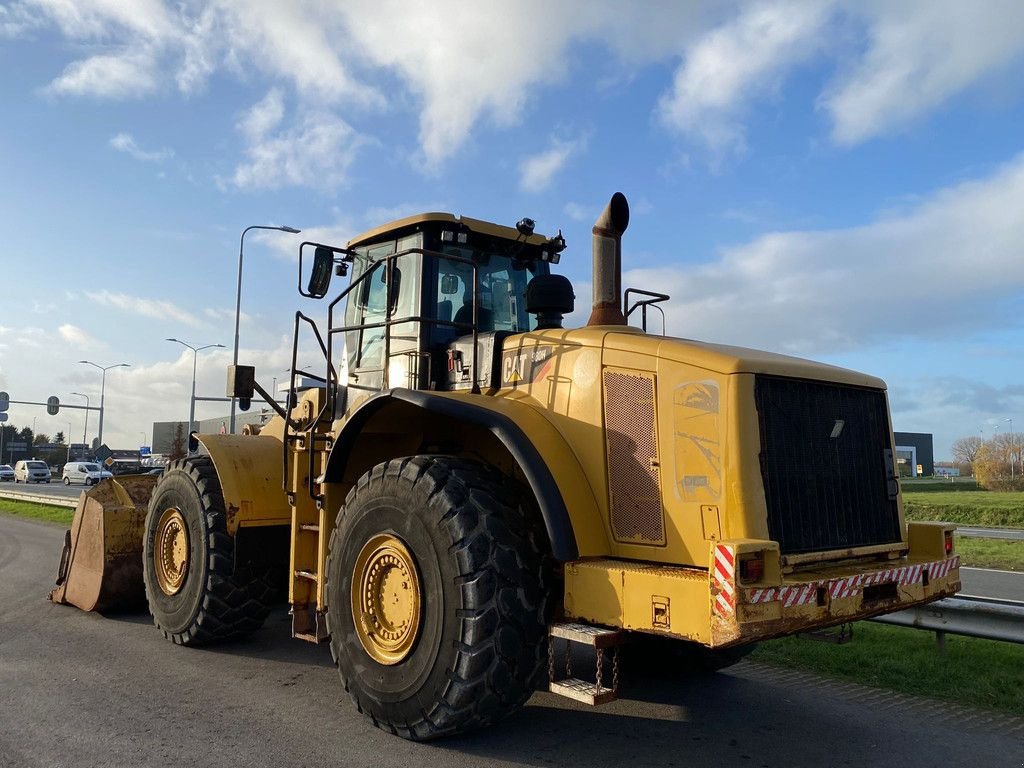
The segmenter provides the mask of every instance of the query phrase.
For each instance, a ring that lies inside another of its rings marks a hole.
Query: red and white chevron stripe
[[[775,587],[743,590],[743,601],[749,604],[760,604],[779,600],[786,608],[815,602],[818,588],[825,588],[833,600],[859,595],[864,587],[886,583],[895,583],[905,585],[920,582],[923,573],[926,569],[931,579],[943,578],[960,565],[960,558],[957,556],[947,560],[888,569],[868,574],[860,574],[838,579],[809,582],[791,586]]]
[[[715,583],[718,588],[718,593],[714,605],[715,612],[723,616],[733,615],[735,608],[735,554],[731,548],[725,545],[717,545],[715,551],[715,559],[713,573]]]

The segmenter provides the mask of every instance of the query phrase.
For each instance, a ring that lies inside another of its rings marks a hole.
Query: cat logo
[[[830,438],[834,439],[838,438],[841,434],[845,425],[845,420],[840,419],[836,419],[831,433]]]
[[[532,348],[507,350],[502,358],[502,383],[514,386],[522,382],[534,380],[536,371],[540,371],[542,366],[551,359],[551,348],[546,346],[541,346]]]

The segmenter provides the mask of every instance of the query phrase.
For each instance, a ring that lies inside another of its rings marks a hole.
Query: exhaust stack
[[[593,309],[587,325],[627,325],[622,311],[621,270],[621,237],[629,223],[629,207],[625,196],[617,191],[593,225]]]

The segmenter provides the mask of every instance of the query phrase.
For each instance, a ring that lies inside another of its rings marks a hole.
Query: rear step
[[[624,631],[577,623],[558,623],[549,626],[549,690],[553,693],[593,706],[604,704],[619,698],[619,647],[627,641],[628,634]],[[586,645],[596,650],[596,666],[594,682],[573,676],[571,643]],[[565,641],[565,678],[556,679],[555,662],[555,642],[558,638]],[[606,649],[612,649],[612,687],[604,686],[604,654]]]

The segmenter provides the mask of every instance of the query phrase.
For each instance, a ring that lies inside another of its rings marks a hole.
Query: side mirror
[[[314,261],[307,288],[307,295],[312,298],[323,298],[327,293],[334,270],[334,250],[324,246],[316,246],[314,254]]]

